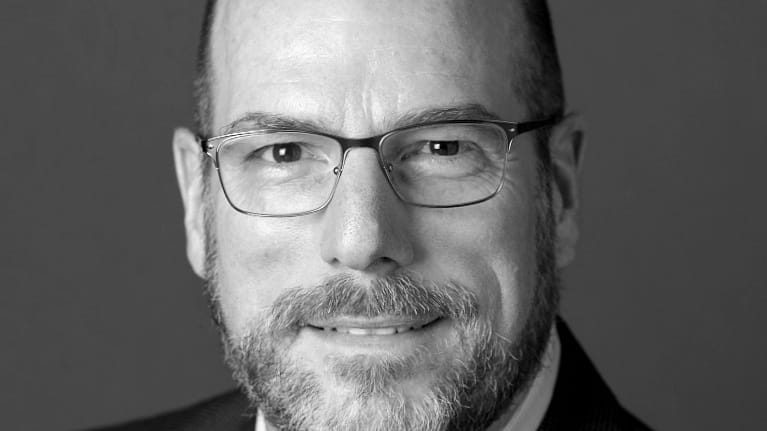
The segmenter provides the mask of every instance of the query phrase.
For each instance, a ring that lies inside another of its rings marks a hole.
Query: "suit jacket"
[[[644,431],[650,429],[624,409],[613,395],[568,328],[562,320],[558,320],[557,327],[561,344],[561,361],[552,399],[538,431]],[[248,404],[246,399],[239,391],[232,391],[183,409],[142,420],[102,429],[100,431],[206,431],[210,430],[223,431],[253,431],[255,426],[254,416],[248,413]]]

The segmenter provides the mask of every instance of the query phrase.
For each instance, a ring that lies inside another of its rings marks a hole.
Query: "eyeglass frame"
[[[196,138],[203,154],[209,157],[213,162],[216,169],[221,187],[230,206],[238,212],[247,215],[261,217],[294,217],[312,214],[321,211],[327,207],[334,196],[339,181],[349,152],[353,148],[369,148],[375,150],[379,166],[393,191],[401,201],[414,206],[428,208],[455,208],[473,205],[489,200],[498,194],[503,187],[506,170],[507,158],[515,138],[522,134],[542,128],[554,125],[560,121],[560,117],[556,116],[540,120],[534,120],[523,122],[514,122],[499,120],[474,120],[466,119],[433,121],[410,125],[391,130],[383,134],[365,138],[346,138],[327,133],[289,129],[254,129],[208,137],[197,134]],[[383,159],[382,150],[382,145],[389,136],[410,129],[443,124],[490,124],[500,127],[506,135],[507,147],[505,152],[503,169],[499,184],[493,193],[484,198],[460,204],[438,205],[414,203],[404,198],[393,182],[390,176],[391,168],[387,168],[387,162]],[[309,134],[329,138],[340,144],[342,157],[339,166],[335,166],[332,171],[336,178],[328,198],[317,208],[301,212],[282,214],[259,213],[247,211],[237,207],[231,200],[225,186],[219,167],[219,151],[221,147],[228,139],[257,134],[272,134],[275,133],[298,133]],[[214,149],[216,154],[210,154]],[[221,141],[216,144],[212,141]]]

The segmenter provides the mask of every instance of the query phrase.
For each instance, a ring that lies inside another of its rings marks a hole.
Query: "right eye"
[[[251,156],[272,163],[288,163],[300,161],[305,152],[302,144],[294,142],[284,142],[286,143],[281,143],[265,146],[255,151]]]

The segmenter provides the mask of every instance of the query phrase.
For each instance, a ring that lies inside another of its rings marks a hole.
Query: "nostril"
[[[398,269],[401,269],[402,265],[394,259],[387,256],[382,256],[375,259],[372,259],[368,266],[362,270],[369,274],[374,274],[378,276],[385,276],[392,273]]]

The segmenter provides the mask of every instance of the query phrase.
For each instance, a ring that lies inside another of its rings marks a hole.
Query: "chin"
[[[494,393],[494,388],[512,388],[499,382],[516,374],[516,363],[508,354],[508,347],[494,336],[488,323],[466,326],[453,337],[448,337],[431,346],[387,355],[367,352],[350,354],[308,355],[294,339],[290,342],[269,343],[268,338],[251,338],[243,347],[230,349],[229,359],[237,380],[250,397],[254,407],[264,414],[267,420],[278,428],[294,430],[414,430],[433,431],[449,429],[475,429],[475,427],[455,427],[456,418],[470,418],[478,423],[489,424],[497,412],[509,404],[509,393]]]
[[[480,430],[485,429],[505,411],[535,373],[547,342],[554,311],[546,306],[557,302],[541,300],[514,341],[498,333],[489,315],[479,313],[479,302],[469,289],[457,284],[426,284],[404,277],[381,281],[364,290],[346,280],[336,280],[332,284],[284,292],[264,315],[255,317],[245,336],[225,339],[227,359],[237,381],[249,397],[253,407],[277,428],[297,431],[306,430]],[[403,319],[408,322],[407,330],[399,331]]]

